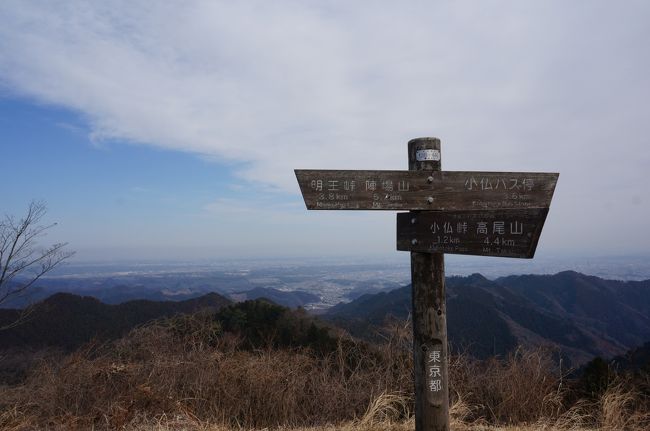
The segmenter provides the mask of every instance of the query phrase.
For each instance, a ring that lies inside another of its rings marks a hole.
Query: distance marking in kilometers
[[[550,205],[559,173],[509,172],[416,171],[306,170],[294,170],[307,208],[313,210],[451,210],[546,208]]]
[[[531,209],[450,211],[430,211],[403,213],[397,214],[397,250],[427,252],[523,258],[532,258],[534,253],[548,212],[548,208],[529,208]]]

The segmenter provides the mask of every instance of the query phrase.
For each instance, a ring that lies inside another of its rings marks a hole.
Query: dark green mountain
[[[524,297],[539,310],[572,322],[597,339],[603,339],[598,348],[606,356],[622,353],[629,349],[642,344],[650,339],[650,280],[625,282],[614,280],[607,280],[570,271],[566,271],[553,275],[533,275],[504,277],[495,281],[514,294]]]
[[[519,345],[532,346],[556,346],[575,364],[583,363],[595,356],[609,358],[619,355],[650,340],[650,281],[636,282],[612,281],[568,271],[552,275],[526,275],[505,277],[492,281],[478,274],[467,277],[452,277],[447,279],[448,305],[448,329],[452,348],[482,357],[510,352]],[[54,295],[36,305],[28,321],[13,329],[0,331],[0,348],[20,346],[54,346],[73,349],[94,338],[102,340],[117,338],[135,326],[151,320],[180,313],[190,313],[203,308],[220,309],[232,301],[214,293],[183,301],[161,301],[139,300],[110,305],[93,298],[61,293]],[[363,295],[349,303],[334,306],[322,317],[347,329],[354,335],[364,338],[374,338],[389,315],[404,320],[412,310],[410,285],[392,291]],[[246,292],[246,297],[265,297],[275,302],[285,303],[294,301],[298,304],[312,299],[309,294],[281,292],[281,302],[273,288]],[[0,310],[0,327],[14,321],[19,316],[20,310]]]
[[[230,298],[235,301],[242,301],[258,299],[266,299],[277,304],[288,307],[293,308],[320,301],[320,297],[319,296],[309,292],[299,290],[295,291],[283,291],[272,288],[257,287],[253,289],[241,292],[234,293],[229,295]]]
[[[237,334],[242,342],[242,348],[256,349],[269,347],[280,348],[308,347],[317,352],[324,354],[332,353],[337,347],[337,342],[341,341],[330,328],[314,317],[308,315],[304,309],[294,310],[268,301],[263,299],[248,300],[230,305],[219,310],[214,317],[224,332]]]
[[[546,276],[531,275],[513,276],[491,281],[478,274],[467,277],[452,277],[447,279],[448,332],[452,348],[469,352],[478,357],[507,353],[519,345],[537,346],[541,345],[556,346],[575,363],[581,363],[595,356],[613,357],[650,339],[650,281],[638,282],[626,282],[607,280],[568,271]],[[345,327],[358,336],[370,337],[389,315],[402,319],[407,317],[411,308],[411,288],[407,286],[390,292],[362,296],[348,304],[339,304],[328,311],[323,317]]]
[[[23,323],[10,329],[0,330],[0,349],[21,346],[39,347],[52,346],[72,350],[93,339],[105,340],[118,338],[134,327],[152,320],[177,314],[191,313],[206,308],[217,310],[232,303],[227,298],[215,293],[183,301],[158,301],[140,300],[130,301],[115,305],[106,304],[93,297],[84,297],[67,293],[58,293],[35,305],[31,312]],[[14,322],[21,314],[21,310],[0,309],[0,327]]]

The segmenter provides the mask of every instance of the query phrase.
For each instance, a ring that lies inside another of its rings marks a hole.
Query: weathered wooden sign
[[[549,207],[557,180],[558,174],[552,173],[432,171],[294,170],[307,208],[314,210],[454,210],[540,208]]]
[[[521,258],[532,258],[534,253],[548,212],[548,208],[530,208],[529,209],[497,210],[443,211],[431,211],[415,213],[401,213],[397,215],[397,249],[405,251],[431,252]]]
[[[411,252],[414,379],[415,383],[415,431],[449,431],[449,386],[444,253],[508,257],[533,258],[559,175],[555,173],[441,171],[440,139],[434,138],[418,138],[408,142],[409,171],[351,170],[294,170],[307,208],[313,210],[411,210],[397,215],[397,249]]]

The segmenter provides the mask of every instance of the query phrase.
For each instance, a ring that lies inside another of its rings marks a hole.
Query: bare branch
[[[6,215],[0,225],[0,304],[23,293],[36,283],[40,278],[74,254],[75,253],[63,250],[67,243],[58,243],[44,249],[36,248],[37,239],[45,235],[47,231],[57,224],[42,225],[38,224],[47,212],[45,203],[37,201],[32,201],[29,206],[25,217],[17,221],[13,216]],[[0,329],[5,329],[20,323],[31,312],[28,306],[17,321]],[[14,278],[20,277],[26,280],[19,283],[13,282]]]
[[[68,244],[66,243],[61,243],[51,246],[48,250],[41,251],[39,256],[31,260],[29,260],[34,253],[32,250],[27,256],[16,263],[11,269],[6,276],[7,281],[11,280],[14,276],[35,264],[49,261],[56,257],[62,252],[62,248]]]
[[[11,329],[27,321],[30,317],[36,307],[35,304],[30,304],[18,312],[18,317],[13,321],[7,324],[0,327],[0,331],[5,330]]]

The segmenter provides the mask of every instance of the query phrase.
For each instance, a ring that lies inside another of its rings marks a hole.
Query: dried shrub
[[[481,362],[466,355],[455,356],[450,365],[452,393],[461,398],[474,409],[468,417],[475,420],[481,419],[490,423],[509,424],[535,421],[543,417],[555,417],[562,408],[563,392],[561,383],[562,376],[550,353],[544,350],[527,350],[519,349],[504,359],[492,358]]]
[[[104,345],[90,345],[69,355],[43,355],[33,362],[23,382],[0,387],[0,430],[157,429],[218,430],[275,427],[314,427],[311,431],[340,429],[352,431],[375,430],[405,430],[413,428],[412,358],[410,325],[394,321],[381,333],[382,343],[368,344],[343,336],[327,338],[318,330],[316,340],[326,340],[317,347],[279,347],[269,336],[260,337],[264,344],[251,344],[243,335],[227,331],[210,315],[200,313],[153,323],[137,328],[120,340]],[[457,430],[488,429],[492,426],[532,430],[563,429],[650,430],[649,408],[650,382],[639,377],[614,379],[600,397],[575,401],[551,351],[521,349],[506,357],[480,361],[465,355],[455,355],[450,361],[452,427]]]
[[[252,350],[241,348],[241,339],[231,334],[222,334],[213,321],[205,316],[198,315],[152,324],[136,329],[119,341],[103,346],[92,346],[69,355],[59,362],[44,361],[30,372],[24,384],[0,389],[3,414],[0,425],[8,427],[14,422],[26,421],[50,427],[64,426],[70,429],[104,428],[113,429],[122,427],[144,414],[150,417],[182,415],[203,422],[215,422],[247,427],[287,425],[305,425],[340,422],[361,417],[374,397],[390,390],[407,393],[410,387],[408,364],[399,361],[399,355],[387,360],[386,350],[341,337],[335,349],[327,355],[308,348],[269,348]],[[401,415],[407,415],[405,407]]]

